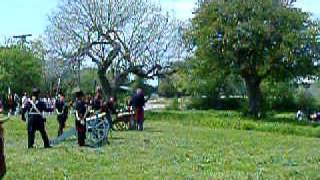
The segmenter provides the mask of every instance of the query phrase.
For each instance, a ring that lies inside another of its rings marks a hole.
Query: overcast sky
[[[42,34],[45,28],[48,23],[47,18],[48,14],[56,7],[58,0],[0,0],[0,38],[9,37],[13,35],[17,35],[21,34],[30,33],[34,35],[34,37]],[[195,6],[196,0],[155,0],[160,2],[164,10],[170,11],[174,11],[176,16],[181,19],[187,19],[192,17],[192,12]],[[306,11],[312,12],[314,14],[318,17],[320,17],[320,0],[298,0],[297,6],[302,8]]]

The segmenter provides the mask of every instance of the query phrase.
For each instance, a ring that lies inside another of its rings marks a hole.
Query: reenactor
[[[46,120],[44,116],[44,112],[47,111],[46,104],[42,101],[39,99],[40,91],[38,88],[33,88],[32,91],[32,98],[26,103],[24,112],[27,114],[27,119],[26,117],[27,122],[28,140],[28,148],[33,148],[35,137],[35,133],[36,131],[40,131],[43,141],[45,149],[46,148],[51,148],[50,144],[49,143],[49,139],[47,133],[45,129],[45,124]]]
[[[57,120],[59,124],[58,135],[59,136],[63,134],[63,131],[65,127],[65,124],[68,118],[68,107],[67,103],[66,103],[63,95],[61,94],[58,100],[56,101],[55,106],[56,106]]]
[[[103,104],[103,98],[102,91],[101,87],[98,86],[96,89],[96,94],[93,100],[92,105],[93,110],[97,111],[98,112],[102,112]]]
[[[75,88],[73,91],[76,97],[75,106],[75,125],[77,133],[78,139],[78,145],[81,146],[85,146],[86,130],[86,120],[87,110],[86,105],[83,98],[84,97],[84,93],[79,89],[81,88]]]
[[[132,100],[132,104],[135,110],[136,116],[137,126],[137,130],[142,131],[144,130],[144,125],[143,127],[144,121],[144,106],[146,102],[143,91],[141,88],[139,88],[136,90],[136,94],[133,96]]]

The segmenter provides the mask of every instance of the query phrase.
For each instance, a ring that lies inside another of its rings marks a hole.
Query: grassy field
[[[243,118],[237,112],[217,111],[196,111],[182,112],[167,111],[163,112],[150,112],[146,114],[146,127],[144,132],[129,131],[125,132],[112,132],[111,144],[98,148],[80,148],[75,144],[77,139],[73,138],[51,149],[43,149],[40,134],[37,134],[37,148],[30,150],[26,149],[27,141],[25,124],[21,121],[14,119],[5,125],[6,133],[6,152],[8,171],[6,179],[117,179],[232,179],[320,179],[320,128],[316,125],[295,121],[292,114],[279,114],[263,121],[259,121]],[[50,119],[47,128],[51,137],[56,136],[57,126],[55,119]],[[68,124],[72,125],[74,121],[70,119]]]

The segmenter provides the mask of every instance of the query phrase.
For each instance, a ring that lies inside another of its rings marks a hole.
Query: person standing
[[[0,179],[2,179],[6,173],[6,167],[4,151],[4,131],[2,126],[3,122],[4,121],[0,119]],[[1,115],[3,111],[3,105],[2,107],[1,98],[0,100],[0,117],[1,119]]]
[[[132,103],[133,106],[136,114],[137,128],[137,130],[142,131],[144,130],[144,125],[143,127],[144,121],[144,110],[145,100],[143,90],[140,88],[139,88],[136,90],[136,94],[133,96]]]
[[[105,102],[103,106],[104,108],[104,110],[102,111],[106,112],[107,119],[110,127],[112,129],[114,129],[113,126],[112,114],[115,114],[116,112],[116,107],[115,109],[116,104],[116,100],[115,97],[113,97],[111,96],[108,101],[109,102]]]
[[[28,141],[28,148],[33,148],[35,137],[35,132],[38,131],[40,132],[43,140],[44,146],[46,148],[51,148],[51,147],[49,143],[49,139],[47,133],[45,129],[45,123],[46,119],[45,119],[43,114],[46,110],[47,112],[46,104],[42,101],[39,99],[40,91],[38,88],[33,88],[32,91],[32,96],[31,100],[28,101],[25,106],[25,110],[28,115],[27,121]]]
[[[75,125],[77,133],[78,141],[78,145],[81,146],[85,146],[86,132],[86,122],[85,120],[86,116],[86,112],[87,112],[85,103],[83,98],[84,96],[83,92],[79,89],[77,88],[74,92],[76,96],[75,107]]]
[[[21,108],[24,109],[25,107],[25,105],[28,101],[27,93],[25,91],[24,94],[22,98],[21,104]]]
[[[103,104],[103,100],[102,91],[101,87],[98,86],[96,89],[96,94],[93,100],[92,105],[93,110],[95,110],[97,112],[102,112]]]
[[[63,95],[60,95],[59,99],[55,104],[57,116],[57,120],[59,124],[58,135],[59,136],[63,134],[63,129],[65,128],[65,124],[67,120],[68,116],[68,107],[67,103],[66,103]]]

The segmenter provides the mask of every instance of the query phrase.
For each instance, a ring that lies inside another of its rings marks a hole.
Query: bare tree
[[[47,29],[47,37],[50,50],[55,55],[57,59],[63,59],[67,61],[71,64],[81,61],[89,60],[96,64],[98,68],[98,77],[106,95],[114,94],[122,79],[126,78],[129,74],[134,74],[144,78],[151,78],[171,72],[171,62],[180,58],[182,54],[183,48],[181,37],[182,35],[182,23],[173,18],[169,17],[168,13],[164,14],[161,7],[147,0],[61,0],[60,4],[56,12],[52,13],[49,17],[51,23]]]

